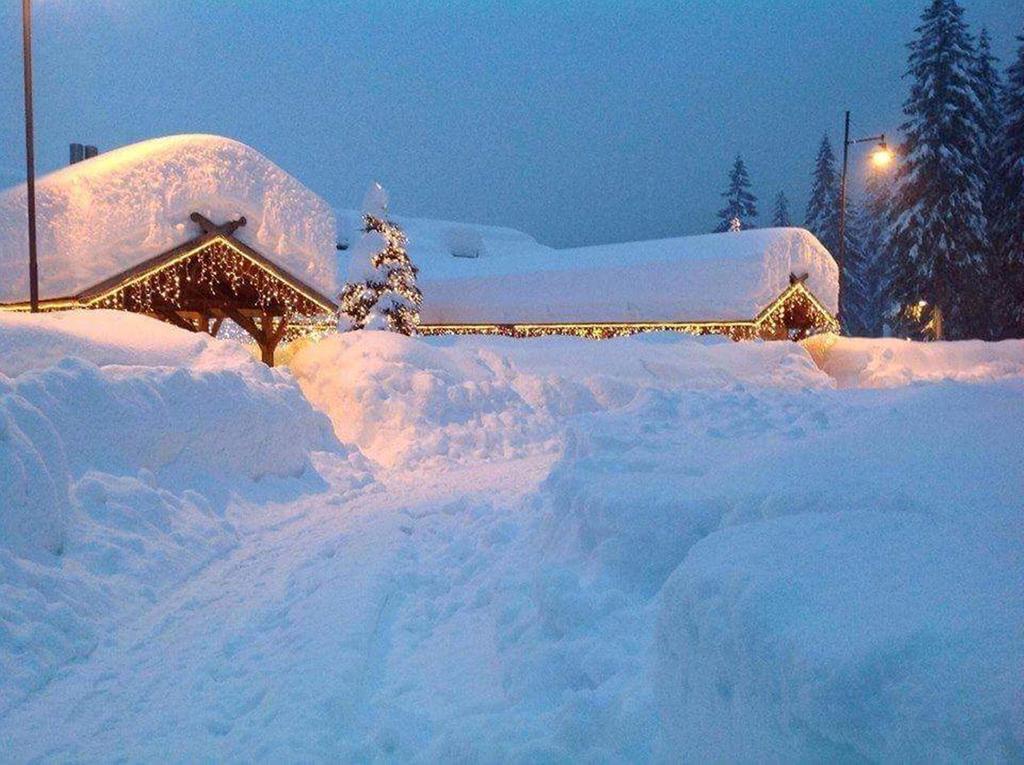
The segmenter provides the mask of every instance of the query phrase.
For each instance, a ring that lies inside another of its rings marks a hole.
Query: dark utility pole
[[[842,328],[842,296],[843,274],[846,252],[846,218],[847,196],[847,179],[849,147],[855,144],[870,142],[877,142],[878,146],[876,150],[876,163],[882,164],[878,159],[884,157],[886,163],[891,155],[885,141],[885,134],[852,140],[850,138],[850,111],[846,111],[845,115],[842,170],[839,197],[839,209],[838,232],[839,238],[838,249],[839,285],[837,321]]]
[[[35,175],[33,105],[32,79],[31,21],[31,0],[22,0],[23,20],[23,46],[26,151],[29,262],[30,308],[33,313],[38,312],[39,308],[36,220]]]

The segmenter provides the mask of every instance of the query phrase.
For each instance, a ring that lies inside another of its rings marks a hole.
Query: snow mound
[[[218,223],[246,216],[247,224],[236,232],[237,237],[302,280],[330,295],[337,286],[334,216],[328,204],[248,145],[212,135],[180,135],[150,140],[117,149],[52,173],[37,181],[40,293],[43,298],[69,296],[194,237],[199,232],[188,217],[194,210]],[[23,185],[0,193],[0,302],[15,302],[28,298],[27,273],[26,192]]]
[[[823,334],[802,341],[818,365],[842,387],[881,388],[896,387],[920,381],[954,380],[964,382],[982,382],[1024,376],[1024,340],[1008,340],[995,343],[976,340],[969,341],[924,343],[898,339],[849,338]]]
[[[365,454],[388,468],[441,459],[461,460],[521,456],[525,451],[544,442],[551,425],[544,416],[532,411],[513,386],[511,370],[502,369],[500,360],[485,353],[454,353],[417,339],[382,331],[359,331],[332,336],[299,350],[289,364],[307,398],[330,417],[340,441],[356,445]]]
[[[102,310],[83,310],[37,314],[0,312],[0,374],[15,376],[32,369],[45,369],[68,357],[81,358],[97,365],[186,366],[197,368],[238,368],[251,366],[252,357],[240,342],[215,339],[203,333],[190,333],[144,315]]]
[[[655,672],[665,751],[689,761],[1008,762],[1018,760],[1024,742],[1020,701],[1024,661],[1019,632],[1024,619],[1020,582],[1024,545],[1018,536],[966,532],[960,523],[918,514],[889,515],[858,511],[834,515],[794,516],[728,529],[696,545],[666,587],[658,632],[658,659]]]
[[[312,457],[330,459],[335,476],[356,486],[368,483],[364,459],[341,448],[327,419],[311,407],[290,375],[254,362],[242,348],[199,336],[132,314],[100,311],[36,316],[4,316],[0,331],[0,564],[0,719],[8,706],[51,680],[64,664],[91,654],[113,617],[152,599],[233,547],[238,540],[224,513],[229,495],[269,492],[291,485],[294,492],[315,490],[320,482]]]
[[[416,258],[424,300],[421,315],[423,323],[479,323],[752,320],[790,285],[790,274],[807,275],[807,287],[833,313],[837,303],[837,266],[828,251],[806,230],[789,228],[767,229],[560,250],[520,248],[514,256],[469,258],[437,257]]]
[[[1,486],[8,500],[0,509],[0,526],[6,530],[0,544],[24,552],[31,549],[60,552],[63,531],[62,514],[68,491],[69,476],[80,476],[93,469],[120,475],[136,475],[141,469],[182,486],[227,475],[233,480],[258,480],[266,476],[297,477],[308,471],[311,451],[338,449],[325,418],[311,408],[295,385],[253,363],[247,372],[161,367],[100,367],[69,357],[50,369],[29,372],[13,378],[0,375],[0,412],[4,438],[0,439],[0,458],[10,467]]]
[[[1021,420],[1024,386],[1015,381],[991,385],[936,384],[881,391],[831,393],[834,402],[820,401],[817,428],[791,439],[774,438],[712,475],[710,505],[688,525],[691,543],[662,591],[654,674],[664,751],[687,760],[1003,761],[1016,759],[1024,745],[1020,700],[1024,647],[1019,638],[1024,619],[1024,548],[1019,531],[1024,510]],[[662,484],[665,496],[687,489],[683,479]],[[668,460],[647,482],[666,481]],[[682,508],[696,501],[692,495],[676,503]],[[643,507],[646,493],[634,498]]]
[[[598,354],[589,341],[567,337],[551,337],[526,341],[488,337],[438,338],[408,338],[393,333],[365,331],[337,335],[300,349],[289,364],[309,400],[330,416],[339,440],[356,445],[368,456],[390,468],[438,458],[460,461],[524,456],[537,448],[548,449],[563,420],[575,414],[625,406],[644,389],[661,386],[708,388],[741,382],[816,387],[831,385],[802,349],[791,343],[753,344],[745,348],[721,339],[704,340],[675,334],[637,336],[608,341]]]

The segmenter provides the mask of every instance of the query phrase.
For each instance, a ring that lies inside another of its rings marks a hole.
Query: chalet
[[[286,337],[334,323],[336,282],[334,219],[331,211],[322,200],[249,147],[215,136],[175,136],[126,147],[76,164],[41,179],[37,192],[40,203],[40,309],[44,311],[76,309],[111,309],[142,313],[191,331],[217,335],[225,322],[232,322],[256,342],[264,362],[273,365],[275,347]],[[29,311],[24,251],[24,188],[0,194],[0,310]]]
[[[525,246],[518,252],[489,255],[485,240],[480,258],[446,257],[444,253],[417,253],[411,240],[410,251],[420,270],[420,285],[424,293],[420,331],[424,335],[459,334],[495,334],[519,337],[570,335],[599,339],[652,331],[674,331],[700,335],[718,334],[737,339],[798,339],[814,333],[837,331],[837,268],[830,254],[809,232],[797,228],[765,229],[561,250]]]

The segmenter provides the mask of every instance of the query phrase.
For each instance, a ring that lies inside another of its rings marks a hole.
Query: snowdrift
[[[320,291],[333,295],[337,286],[335,217],[327,203],[249,146],[212,135],[180,135],[150,140],[117,149],[52,173],[37,181],[40,293],[43,299],[70,295],[193,238],[198,232],[188,216],[195,210],[218,223],[246,216],[247,224],[236,232],[237,237]],[[0,302],[15,302],[28,299],[27,278],[26,193],[24,185],[0,193]]]
[[[312,409],[289,376],[254,362],[240,345],[194,335],[137,315],[96,311],[85,315],[3,316],[0,333],[0,623],[0,717],[12,702],[46,682],[63,663],[86,656],[96,645],[107,619],[182,579],[235,544],[234,532],[224,516],[225,495],[288,479],[317,485],[310,457],[318,452],[330,452],[357,482],[364,480],[360,457],[348,454],[335,440],[326,417]]]
[[[979,341],[924,343],[898,339],[849,338],[832,335],[821,335],[804,340],[803,344],[821,368],[834,378],[841,387],[887,388],[900,386],[915,382],[950,380],[977,382],[1024,377],[1024,340],[1010,340],[994,343]]]
[[[508,338],[408,338],[388,332],[364,331],[333,336],[299,350],[288,364],[311,402],[331,417],[337,437],[390,468],[438,459],[458,461],[509,458],[556,447],[560,420],[575,414],[625,406],[646,388],[683,385],[710,389],[738,383],[823,386],[831,384],[797,345],[779,343],[742,346],[716,338],[702,339],[672,334],[636,336],[607,341],[599,354],[576,338],[546,338],[526,343]]]
[[[421,320],[425,323],[504,323],[752,320],[790,285],[790,274],[807,275],[807,287],[834,314],[837,308],[837,267],[829,252],[808,232],[799,228],[767,229],[550,251],[525,250],[512,257],[449,258],[424,258],[417,261],[424,298]]]
[[[203,333],[190,333],[140,314],[99,310],[81,310],[38,314],[0,312],[0,374],[15,376],[32,369],[45,369],[69,357],[83,359],[96,365],[183,366],[199,369],[251,368],[252,356],[241,343],[214,339]]]
[[[217,341],[139,340],[133,352],[161,366],[131,365],[83,326],[44,316],[41,323],[8,323],[7,349],[48,344],[91,359],[34,365],[20,349],[0,385],[0,468],[19,477],[0,486],[0,508],[41,497],[31,510],[1,516],[20,546],[0,545],[0,738],[17,759],[156,761],[172,750],[188,760],[421,761],[1013,761],[1024,749],[1020,688],[1024,686],[1024,542],[1020,533],[1024,504],[1024,378],[1014,372],[1017,345],[933,344],[927,365],[898,349],[888,363],[915,373],[864,377],[893,387],[841,388],[862,381],[860,363],[815,365],[809,345],[647,335],[596,343],[570,338],[408,338],[381,332],[348,333],[295,349],[291,371],[268,370],[219,350]],[[243,434],[271,448],[214,447],[214,433]],[[341,448],[299,387],[353,450]],[[957,369],[958,380],[928,378],[938,368]],[[371,482],[359,453],[376,459]]]

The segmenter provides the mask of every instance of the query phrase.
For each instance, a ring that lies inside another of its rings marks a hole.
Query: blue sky
[[[372,179],[388,187],[395,212],[515,226],[556,247],[710,231],[731,160],[737,150],[746,157],[765,222],[775,194],[783,188],[801,217],[816,145],[825,130],[838,142],[844,108],[853,110],[855,133],[894,132],[900,121],[906,50],[925,0],[764,2],[384,2],[157,0],[35,0],[37,152],[41,172],[65,164],[69,141],[83,141],[106,149],[148,137],[183,132],[213,132],[237,138],[260,150],[337,206],[357,206]],[[23,167],[19,0],[0,0],[0,171],[10,183]],[[997,54],[1008,60],[1024,27],[1024,4],[995,0],[965,0],[972,27],[989,26]]]

